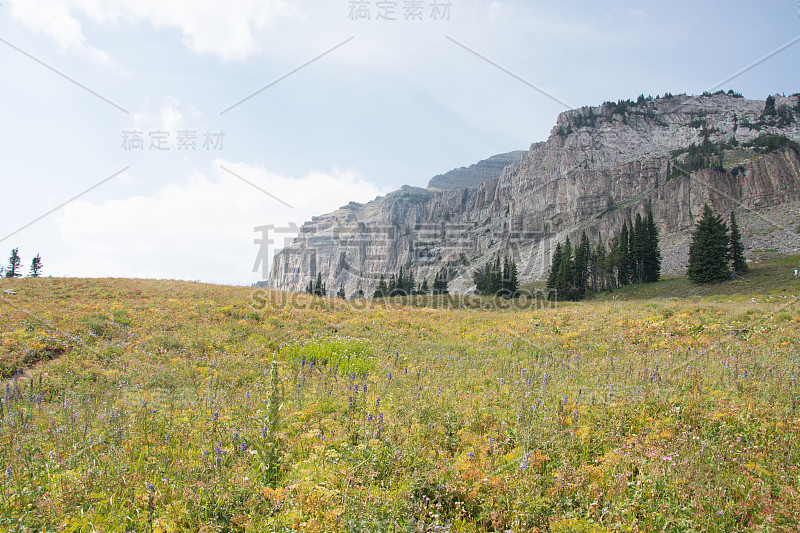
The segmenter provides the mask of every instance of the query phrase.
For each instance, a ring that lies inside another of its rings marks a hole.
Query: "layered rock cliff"
[[[800,222],[800,157],[790,143],[800,141],[800,105],[797,95],[787,98],[775,95],[775,113],[762,102],[723,93],[693,97],[683,95],[606,104],[562,112],[547,141],[533,144],[523,156],[506,165],[498,177],[486,179],[472,187],[438,186],[433,181],[428,189],[406,187],[366,204],[351,204],[304,224],[295,242],[275,256],[269,282],[271,288],[300,292],[319,272],[332,292],[342,287],[350,297],[360,288],[370,295],[381,275],[396,273],[401,266],[412,272],[417,280],[432,279],[443,268],[449,272],[451,293],[465,293],[472,289],[472,271],[500,253],[514,253],[523,282],[542,278],[547,272],[554,243],[585,231],[593,243],[600,237],[607,243],[625,221],[651,207],[660,231],[665,273],[685,270],[690,232],[705,203],[718,212],[737,211],[746,248],[800,250],[800,236],[794,230]],[[708,157],[704,164],[697,165],[697,158]]]
[[[473,187],[479,185],[487,180],[499,178],[504,168],[520,159],[525,155],[526,151],[515,151],[510,153],[496,155],[470,166],[452,170],[444,174],[435,176],[429,181],[428,188],[434,190],[444,190],[459,187]]]

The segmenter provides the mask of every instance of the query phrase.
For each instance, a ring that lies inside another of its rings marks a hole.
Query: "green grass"
[[[279,354],[282,359],[291,359],[302,362],[302,366],[315,364],[331,367],[334,371],[344,375],[355,374],[365,376],[374,369],[372,350],[367,343],[357,340],[349,340],[332,339],[309,342],[298,346],[286,346],[281,349]]]
[[[753,296],[775,296],[800,295],[800,278],[794,278],[794,269],[800,265],[800,255],[781,257],[775,257],[766,253],[762,263],[750,263],[748,272],[741,275],[741,279],[709,284],[699,284],[691,282],[686,276],[667,277],[656,283],[627,286],[609,293],[605,293],[595,296],[594,300],[638,300],[662,298],[709,298],[726,299],[731,298],[746,299]]]

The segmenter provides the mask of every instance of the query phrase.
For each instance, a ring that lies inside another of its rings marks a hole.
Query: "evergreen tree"
[[[730,244],[729,249],[733,272],[738,273],[742,273],[748,271],[748,266],[744,255],[744,251],[741,240],[741,236],[735,216],[734,212],[731,210],[730,219]]]
[[[433,285],[433,295],[445,295],[449,293],[447,275],[446,271],[443,268],[436,276]]]
[[[617,282],[618,286],[624,286],[628,284],[630,280],[630,267],[629,244],[629,234],[627,222],[625,222],[618,237],[614,251],[614,263],[617,269]]]
[[[359,299],[363,299],[365,296],[363,289],[359,285],[357,292],[356,298]]]
[[[572,283],[574,279],[574,261],[572,253],[572,247],[569,238],[566,238],[563,250],[563,255],[559,264],[559,269],[556,278],[555,287],[556,299],[562,301],[573,300],[575,296],[573,292],[573,288]]]
[[[322,281],[321,274],[322,273],[318,273],[317,279],[315,284],[313,285],[312,292],[313,295],[322,297],[326,296],[327,293],[325,285]]]
[[[516,265],[514,261],[506,255],[503,261],[502,278],[499,292],[503,297],[508,298],[516,297],[518,290],[518,277]]]
[[[305,289],[307,294],[312,295],[314,294],[313,281],[309,281],[309,282]]]
[[[35,257],[32,261],[29,275],[32,277],[40,277],[40,273],[43,266],[39,253]]]
[[[420,287],[420,293],[425,295],[429,294],[430,291],[427,279],[423,279],[423,280]]]
[[[629,250],[631,257],[630,266],[631,264],[630,275],[632,283],[643,283],[645,264],[645,251],[647,244],[647,232],[645,224],[641,214],[637,213],[631,234],[631,245]]]
[[[397,276],[394,288],[391,292],[391,296],[402,296],[406,295],[406,280],[404,274],[403,267],[400,267],[399,272]]]
[[[500,292],[502,285],[502,272],[500,256],[498,254],[490,272],[487,290],[487,294],[495,296]]]
[[[21,259],[18,253],[18,248],[14,248],[11,252],[8,265],[6,268],[5,275],[6,278],[14,278],[21,277],[21,272],[19,272],[21,265]]]
[[[767,116],[773,116],[777,114],[775,102],[775,98],[771,95],[766,98],[764,112],[763,110],[762,116],[766,117]]]
[[[646,283],[651,283],[659,280],[661,271],[661,255],[660,251],[658,229],[654,221],[652,210],[650,208],[645,223],[645,229],[646,239],[643,254],[643,281]]]
[[[384,275],[381,275],[379,282],[373,294],[373,298],[381,298],[386,297],[389,293],[389,288],[386,283]]]
[[[337,293],[337,297],[341,299],[346,299],[346,296],[345,291],[343,286],[340,286],[340,288],[338,292]]]
[[[577,291],[577,297],[582,298],[586,292],[586,283],[587,279],[589,262],[590,246],[588,239],[584,230],[581,236],[580,242],[575,251],[574,277],[573,284]]]
[[[516,263],[513,258],[507,258],[508,269],[504,274],[504,288],[509,297],[517,297],[519,289],[518,271],[517,268]]]
[[[557,243],[551,259],[551,265],[546,284],[547,291],[551,294],[555,293],[559,273],[561,268],[561,264],[564,254],[561,243]],[[557,300],[557,293],[555,298]]]
[[[600,237],[598,237],[598,242],[593,252],[593,259],[595,274],[595,280],[592,288],[593,292],[598,292],[607,290],[608,286],[608,265],[609,263],[605,246]]]
[[[728,262],[729,252],[729,239],[726,225],[722,218],[715,215],[709,206],[705,205],[701,219],[697,223],[692,235],[692,240],[689,250],[689,256],[688,275],[691,280],[700,283],[725,280],[731,276]]]
[[[627,249],[626,247],[627,271],[628,273],[627,284],[633,283],[635,280],[635,258],[633,254],[634,242],[634,226],[628,223],[626,226],[628,238]]]

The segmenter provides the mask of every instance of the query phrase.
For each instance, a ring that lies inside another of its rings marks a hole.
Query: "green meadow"
[[[356,302],[175,281],[40,278],[2,281],[0,299],[0,530],[13,532],[229,532],[258,531],[346,532],[425,531],[435,532],[796,531],[800,528],[800,281],[790,275],[798,257],[757,263],[743,280],[699,287],[680,277],[616,292],[576,304],[510,303],[476,298],[436,297]]]

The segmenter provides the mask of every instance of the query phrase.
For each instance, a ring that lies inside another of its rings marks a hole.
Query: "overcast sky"
[[[256,226],[290,227],[355,200],[365,202],[404,184],[423,186],[436,174],[546,139],[561,110],[646,94],[699,93],[710,88],[733,89],[750,98],[800,91],[800,41],[789,46],[728,81],[730,77],[800,36],[798,0],[633,2],[485,0],[4,0],[0,6],[0,199],[0,260],[17,246],[27,271],[33,255],[42,254],[45,275],[173,278],[246,285],[262,278],[263,269],[253,272],[258,253]]]

